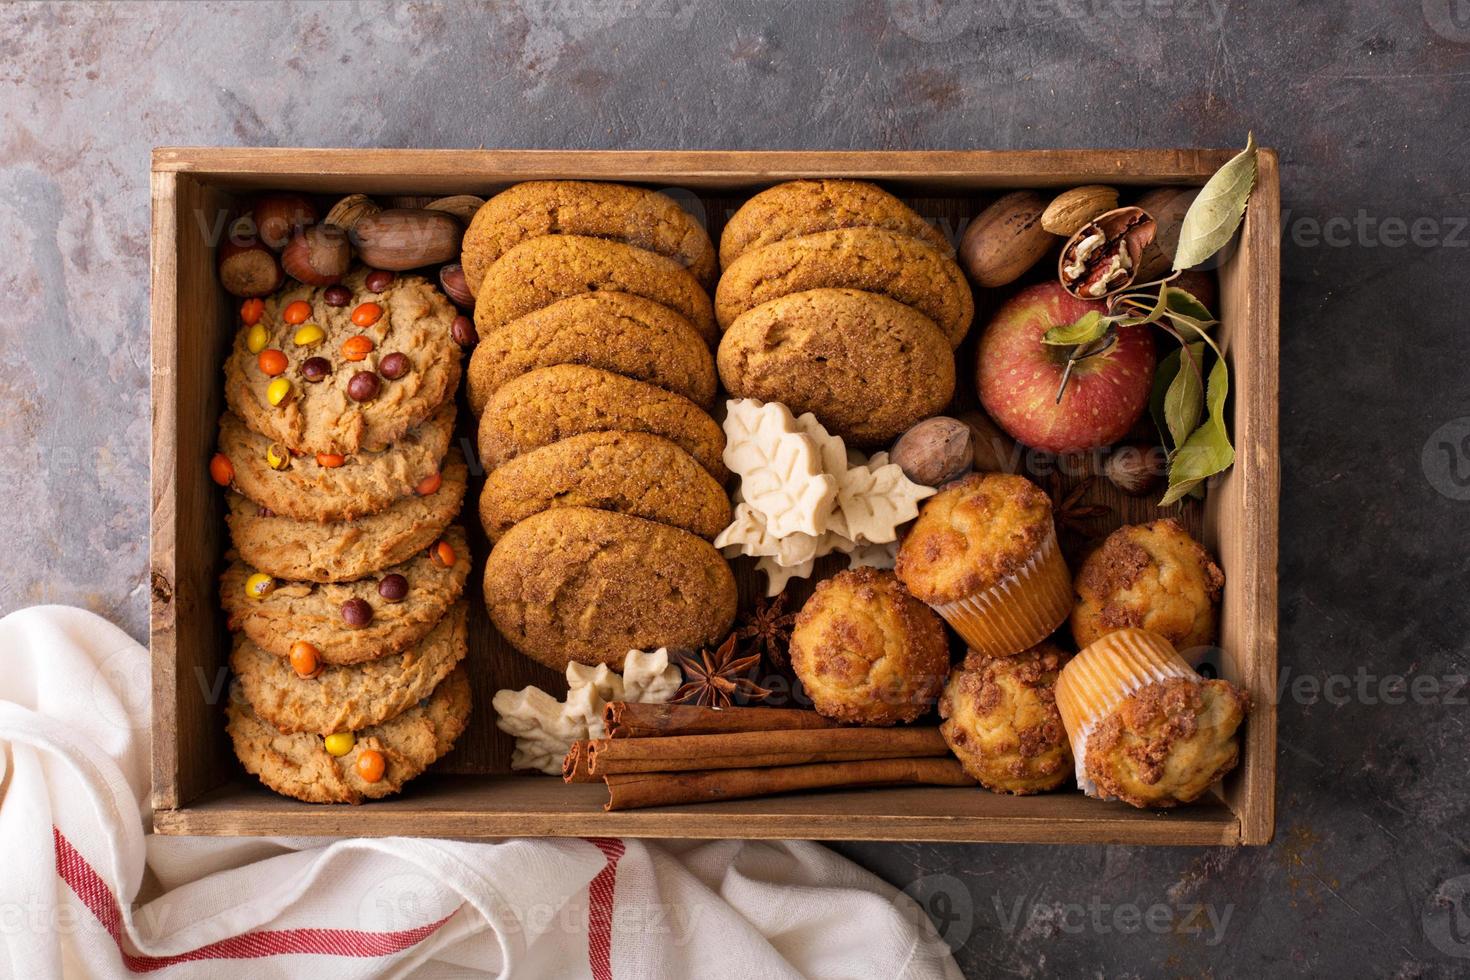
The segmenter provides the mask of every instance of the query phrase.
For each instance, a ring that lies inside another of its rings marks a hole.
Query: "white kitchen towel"
[[[150,675],[147,651],[118,629],[88,612],[64,607],[36,607],[0,619],[0,965],[0,977],[431,977],[756,978],[779,977],[959,977],[959,971],[932,926],[909,898],[826,848],[807,842],[649,842],[627,839],[521,839],[484,843],[412,839],[176,838],[149,834]]]

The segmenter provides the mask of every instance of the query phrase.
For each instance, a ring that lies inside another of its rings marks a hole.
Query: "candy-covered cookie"
[[[383,449],[426,418],[454,394],[460,375],[460,348],[450,334],[456,310],[435,286],[418,276],[357,269],[336,285],[323,288],[295,284],[266,299],[257,323],[241,326],[225,366],[225,394],[230,407],[249,428],[299,452],[343,454]]]
[[[459,666],[425,700],[380,725],[324,737],[309,733],[284,734],[258,716],[243,696],[231,696],[227,726],[236,754],[246,769],[274,791],[311,803],[354,803],[390,796],[447,753],[466,726],[471,708],[471,690],[466,670]]]
[[[323,735],[363,729],[395,717],[431,693],[467,653],[467,602],[458,601],[421,641],[403,652],[352,666],[328,666],[320,662],[316,649],[302,640],[293,646],[289,659],[266,652],[242,634],[236,634],[230,667],[240,682],[240,691],[256,714],[284,733],[307,732]]]
[[[221,417],[219,450],[210,467],[213,476],[275,514],[300,520],[321,521],[350,520],[379,511],[412,494],[430,494],[440,481],[440,467],[452,440],[455,415],[454,401],[447,401],[430,417],[382,452],[364,451],[352,454],[293,454],[282,445],[248,429],[233,413],[227,412]]]
[[[424,492],[407,495],[383,511],[350,521],[320,523],[281,516],[239,494],[230,494],[226,518],[232,541],[243,562],[276,578],[317,582],[341,582],[354,580],[407,560],[437,541],[460,510],[469,472],[459,449],[452,449],[446,458],[438,480],[423,484]]]
[[[424,637],[461,595],[470,566],[470,554],[463,529],[454,525],[426,551],[370,577],[351,582],[330,584],[277,580],[237,560],[230,565],[221,578],[221,601],[233,630],[242,630],[253,642],[278,657],[288,657],[294,643],[305,641],[317,648],[322,664],[353,664],[402,651]]]

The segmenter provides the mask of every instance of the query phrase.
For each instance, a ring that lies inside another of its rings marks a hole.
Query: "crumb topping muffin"
[[[713,406],[717,385],[714,362],[705,341],[685,318],[669,308],[630,293],[594,292],[568,297],[518,319],[482,338],[471,358],[467,375],[470,406],[477,417],[495,392],[508,381],[536,369],[563,364],[579,364],[604,370],[652,384],[684,397],[707,410]]]
[[[714,246],[701,223],[668,194],[624,184],[566,180],[521,182],[492,197],[476,213],[464,235],[462,265],[470,290],[477,294],[484,274],[498,258],[523,241],[539,236],[567,234],[616,240],[670,258],[689,271],[707,288],[714,284],[716,260]]]
[[[736,613],[736,585],[727,562],[708,542],[684,531],[631,516],[581,507],[560,507],[538,513],[518,523],[498,540],[487,562],[484,581],[485,600],[496,629],[522,654],[560,671],[573,661],[591,665],[605,663],[618,670],[629,649],[652,650],[662,647],[695,649],[713,644],[727,635]]]
[[[572,295],[602,291],[628,292],[668,306],[689,320],[702,335],[714,336],[714,318],[709,296],[694,277],[674,260],[621,242],[575,235],[555,235],[528,239],[504,254],[486,273],[476,300],[475,323],[481,338],[520,317]]]
[[[912,307],[935,322],[953,348],[958,346],[973,322],[974,306],[970,286],[954,260],[942,251],[911,237],[876,228],[846,228],[793,238],[750,251],[730,265],[720,279],[716,292],[715,312],[720,326],[727,329],[744,312],[780,296],[817,288],[851,288],[882,294]]]
[[[690,455],[666,439],[651,434],[615,431],[586,433],[555,442],[515,458],[496,468],[487,478],[480,500],[480,514],[487,534],[493,542],[520,521],[536,513],[556,507],[585,507],[619,512],[680,528],[711,542],[731,521],[731,505],[723,488]]]
[[[729,474],[721,458],[726,444],[722,428],[710,416],[689,400],[648,384],[597,369],[575,365],[560,365],[532,371],[501,386],[489,401],[479,423],[479,446],[482,464],[488,472],[526,452],[585,432],[602,431],[644,432],[666,438],[687,451],[722,485]]]
[[[1070,619],[1074,638],[1079,647],[1086,647],[1108,632],[1128,627],[1142,627],[1162,636],[1180,651],[1214,644],[1216,635],[1217,613],[1225,575],[1201,545],[1193,539],[1179,522],[1171,518],[1119,528],[1086,558],[1074,582],[1077,602]]]
[[[257,324],[240,327],[225,366],[225,395],[230,408],[249,428],[300,452],[344,454],[385,449],[451,397],[459,382],[461,350],[449,332],[457,311],[436,287],[418,275],[398,274],[379,292],[366,287],[367,268],[360,268],[346,275],[340,284],[352,293],[349,302],[339,306],[327,302],[328,287],[291,285],[265,300],[263,315]]]
[[[1055,683],[1067,656],[1053,644],[1044,643],[1010,657],[990,657],[971,651],[950,676],[939,704],[941,732],[968,774],[993,792],[1027,795],[1058,788],[1072,770],[1072,755],[1055,697]]]
[[[847,289],[817,289],[787,295],[759,305],[738,317],[722,338],[718,353],[719,374],[732,397],[784,402],[797,415],[811,411],[827,430],[859,446],[885,445],[919,421],[943,410],[955,388],[955,359],[944,336],[928,316],[879,294]]]
[[[911,596],[890,572],[864,567],[842,572],[820,583],[797,617],[790,644],[790,662],[820,715],[841,721],[869,725],[890,725],[914,720],[932,708],[949,670],[949,647],[941,622],[929,608]]]
[[[778,184],[753,196],[727,221],[720,240],[720,262],[725,269],[747,252],[778,242],[816,232],[855,227],[874,227],[915,238],[950,255],[954,249],[943,233],[894,196],[871,182],[835,179],[803,179]]]

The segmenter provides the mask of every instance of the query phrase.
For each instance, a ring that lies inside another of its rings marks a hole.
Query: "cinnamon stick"
[[[667,773],[643,773],[606,776],[610,797],[604,809],[610,811],[766,796],[803,790],[848,787],[907,784],[970,786],[975,784],[954,758],[907,758],[828,763],[770,768],[755,768]]]
[[[610,738],[632,738],[758,731],[825,729],[838,727],[836,723],[820,716],[815,711],[802,709],[745,707],[716,708],[688,705],[618,702],[610,702],[604,708],[604,726]]]
[[[704,735],[681,735],[658,738],[600,739],[587,743],[588,770],[593,777],[638,772],[662,772],[767,767],[886,758],[910,758],[948,755],[950,749],[937,727],[918,728],[840,728],[809,730],[740,732]]]
[[[564,759],[562,767],[563,778],[566,783],[574,783],[597,782],[599,777],[592,776],[589,770],[590,757],[588,751],[588,741],[580,740],[572,743],[571,747]]]

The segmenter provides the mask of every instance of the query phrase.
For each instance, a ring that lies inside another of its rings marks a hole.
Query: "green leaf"
[[[1176,447],[1182,446],[1199,425],[1204,403],[1203,368],[1204,344],[1195,343],[1188,346],[1187,353],[1181,354],[1179,369],[1165,395],[1163,413],[1171,444]]]
[[[1235,454],[1225,423],[1224,412],[1229,390],[1229,373],[1224,359],[1217,359],[1210,373],[1207,386],[1209,417],[1176,451],[1171,461],[1168,488],[1159,506],[1172,504],[1201,485],[1208,478],[1223,471],[1233,464]]]
[[[1164,303],[1169,313],[1186,316],[1192,319],[1212,325],[1217,322],[1206,306],[1191,293],[1179,287],[1165,285]]]
[[[1156,429],[1167,444],[1168,427],[1164,415],[1164,401],[1168,390],[1180,369],[1182,348],[1177,348],[1160,361],[1156,371],[1150,398],[1149,410]],[[1172,450],[1174,446],[1170,444],[1167,448]]]
[[[1246,147],[1217,171],[1204,186],[1188,210],[1182,222],[1173,265],[1175,271],[1189,269],[1207,260],[1229,242],[1240,223],[1257,174],[1256,146],[1252,134],[1248,134]]]
[[[1046,331],[1042,339],[1043,343],[1055,346],[1074,346],[1091,343],[1102,337],[1108,328],[1110,320],[1094,310],[1086,313],[1073,324],[1062,326],[1055,326]]]

